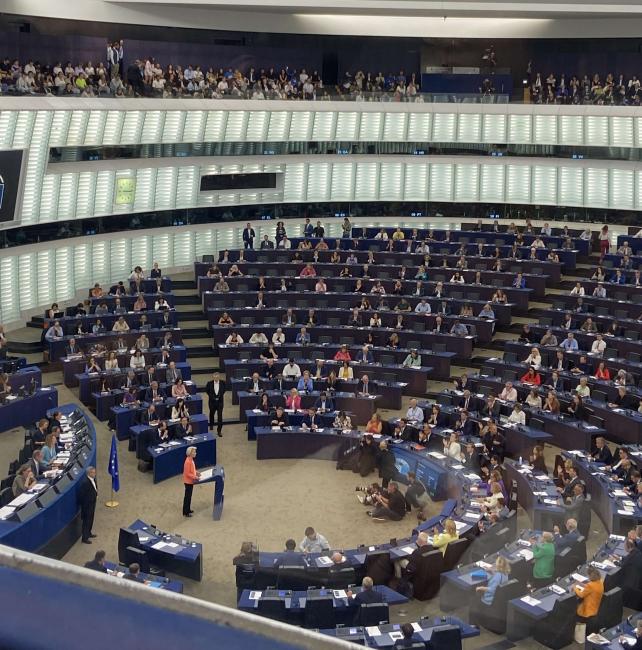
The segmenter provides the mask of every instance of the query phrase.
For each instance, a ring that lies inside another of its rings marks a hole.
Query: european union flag
[[[117,444],[115,435],[112,435],[111,449],[110,451],[108,471],[112,478],[112,488],[115,492],[119,491],[119,476],[118,461]]]

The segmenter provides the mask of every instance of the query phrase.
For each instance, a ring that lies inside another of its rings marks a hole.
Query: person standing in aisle
[[[197,451],[196,447],[191,446],[187,448],[183,471],[183,481],[185,489],[183,504],[183,516],[187,517],[191,517],[193,513],[191,506],[191,502],[194,483],[198,482],[200,475],[196,470],[194,459],[195,459]]]
[[[214,426],[214,416],[217,415],[217,435],[222,438],[222,424],[224,401],[224,396],[226,388],[225,381],[220,380],[220,374],[216,372],[212,375],[212,380],[208,381],[205,389],[208,396],[209,406],[209,426],[212,430]]]

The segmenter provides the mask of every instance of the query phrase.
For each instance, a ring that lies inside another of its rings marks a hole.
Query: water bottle
[[[521,455],[518,460],[518,464],[521,465],[522,465],[523,460]]]

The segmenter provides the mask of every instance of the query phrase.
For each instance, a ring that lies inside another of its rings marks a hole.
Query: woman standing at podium
[[[191,517],[193,513],[191,509],[191,501],[193,490],[193,485],[200,479],[200,473],[196,471],[194,459],[196,457],[197,449],[193,446],[187,447],[183,471],[183,479],[185,490],[183,504],[183,516],[187,517]]]

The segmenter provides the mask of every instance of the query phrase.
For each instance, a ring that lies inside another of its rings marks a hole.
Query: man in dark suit
[[[485,403],[481,410],[482,417],[498,418],[500,413],[501,405],[494,394],[492,394],[487,397],[487,399]]]
[[[123,576],[125,579],[141,583],[145,583],[145,579],[140,575],[140,565],[137,563],[133,563],[129,565],[129,569],[128,573]]]
[[[287,387],[284,381],[282,374],[277,374],[274,380],[270,384],[270,389],[282,392],[286,391]]]
[[[567,547],[573,546],[578,540],[581,535],[580,534],[577,528],[578,525],[576,520],[570,517],[565,524],[567,532],[565,534],[561,534],[560,529],[556,524],[553,529],[554,537],[554,544],[557,551],[559,551]]]
[[[577,475],[577,469],[572,466],[568,468],[569,481],[563,489],[558,488],[561,492],[563,498],[571,498],[574,492],[574,488],[577,484],[581,484],[581,481]]]
[[[75,355],[82,354],[82,351],[76,342],[75,338],[71,338],[69,341],[69,345],[65,347],[65,352],[66,356],[71,356]]]
[[[327,395],[326,391],[321,391],[319,398],[315,401],[314,407],[317,412],[323,413],[335,410],[333,402]]]
[[[106,573],[107,569],[104,563],[106,554],[104,550],[100,550],[95,553],[94,559],[89,561],[84,564],[84,567],[93,570],[100,572]]]
[[[455,431],[459,432],[462,436],[467,438],[474,435],[477,435],[479,430],[477,424],[470,418],[467,410],[462,410],[460,414],[459,420],[455,427]]]
[[[352,590],[347,590],[348,602],[349,606],[357,608],[354,621],[358,625],[360,621],[361,610],[360,612],[361,605],[384,602],[383,597],[380,593],[374,590],[374,583],[371,577],[365,576],[362,581],[362,591],[356,594],[354,598],[352,598]]]
[[[210,428],[214,428],[214,416],[216,413],[217,425],[217,435],[222,438],[222,424],[223,418],[224,396],[226,388],[225,381],[221,380],[219,372],[214,372],[211,380],[206,385],[205,391],[208,396],[209,408],[209,424]]]
[[[182,379],[182,374],[181,370],[176,367],[176,362],[171,360],[166,371],[166,383],[171,385],[175,383],[177,379]]]
[[[140,384],[139,380],[133,370],[129,370],[126,377],[123,379],[122,383],[121,388],[125,389],[134,388],[139,388]]]
[[[42,453],[40,449],[36,449],[33,453],[31,459],[28,461],[28,465],[32,472],[34,477],[37,478],[40,476],[45,469],[41,459]]]
[[[155,380],[155,368],[152,366],[148,366],[146,370],[141,379],[141,385],[150,386]]]
[[[145,394],[145,401],[150,403],[161,402],[165,399],[165,393],[163,389],[159,387],[158,382],[154,380],[146,391]]]
[[[256,235],[254,230],[249,222],[248,222],[245,227],[242,234],[242,238],[244,245],[244,249],[253,249],[253,242]]]
[[[278,568],[285,566],[293,567],[291,566],[304,567],[305,565],[302,553],[296,551],[296,541],[292,539],[288,539],[285,543],[285,550],[275,561],[275,567]]]
[[[90,465],[87,469],[86,475],[80,483],[78,491],[78,503],[80,507],[80,511],[82,526],[82,543],[91,544],[91,538],[97,537],[92,532],[97,496],[96,468]]]
[[[462,409],[468,411],[476,411],[477,402],[477,398],[472,395],[470,391],[466,389],[462,397],[460,398],[458,406]]]
[[[261,242],[260,249],[263,250],[270,249],[274,249],[274,244],[269,238],[267,234],[265,234]]]
[[[415,650],[426,647],[426,645],[417,635],[416,640],[413,641],[414,629],[411,623],[404,623],[400,630],[403,635],[403,639],[397,639],[394,644],[393,650]]]
[[[320,422],[320,417],[316,413],[314,407],[310,407],[307,412],[302,421],[302,428],[305,429],[315,430],[319,428]]]
[[[613,455],[604,438],[600,436],[596,438],[596,450],[593,455],[593,459],[597,462],[602,463],[605,465],[611,466],[613,461]]]

